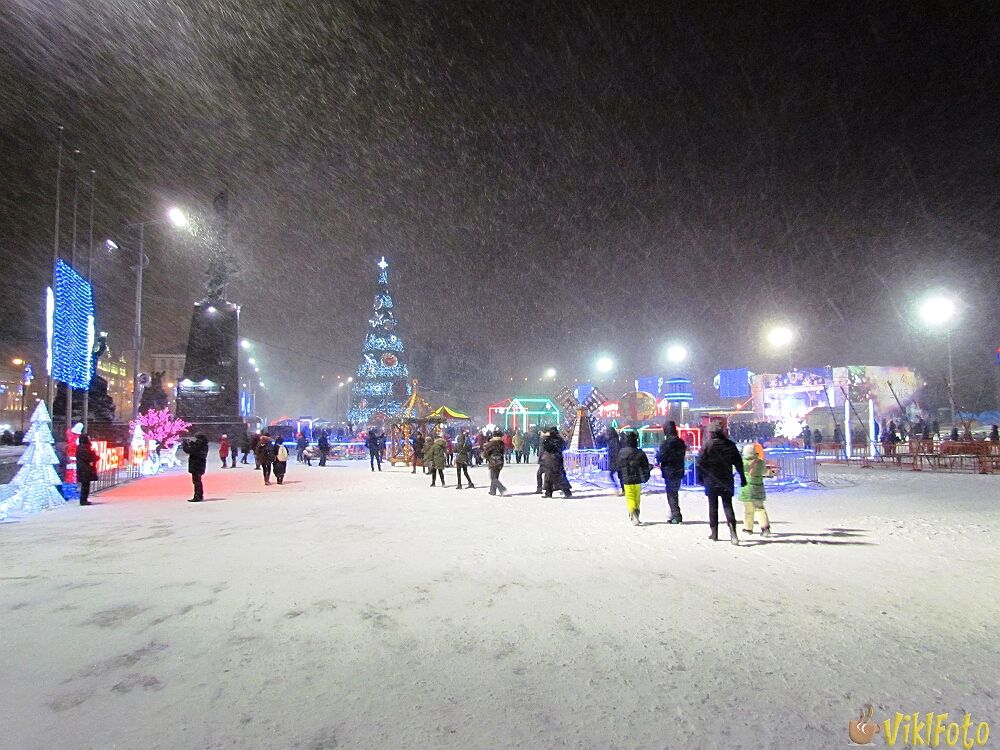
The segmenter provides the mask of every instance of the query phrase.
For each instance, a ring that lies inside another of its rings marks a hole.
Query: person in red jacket
[[[230,452],[230,448],[227,434],[223,434],[220,439],[219,454],[222,464],[222,469],[227,468],[227,462]]]
[[[503,434],[504,458],[506,463],[510,463],[513,452],[513,438],[510,431],[505,431]]]

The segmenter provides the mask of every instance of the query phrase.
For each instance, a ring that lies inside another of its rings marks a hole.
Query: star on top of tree
[[[383,270],[384,271],[388,266],[388,264],[385,259],[383,255],[379,263],[377,264],[379,268]]]

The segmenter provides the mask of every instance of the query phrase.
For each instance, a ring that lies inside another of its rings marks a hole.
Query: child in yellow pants
[[[745,514],[743,531],[748,534],[752,534],[755,520],[759,523],[761,536],[766,537],[771,537],[769,518],[764,505],[766,497],[766,493],[763,480],[766,470],[766,465],[763,455],[763,449],[757,444],[745,446],[743,453],[744,472],[747,478],[747,484],[740,489],[740,500],[743,501]]]
[[[625,435],[625,447],[620,450],[617,467],[619,471],[629,513],[629,518],[634,525],[640,525],[639,514],[642,484],[649,480],[651,471],[648,459],[644,452],[638,448],[638,433],[628,431]]]

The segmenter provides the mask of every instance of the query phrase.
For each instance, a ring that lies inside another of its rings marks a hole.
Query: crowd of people
[[[566,473],[563,455],[567,445],[558,428],[554,426],[528,434],[498,430],[473,434],[462,429],[454,439],[443,434],[416,432],[411,439],[411,474],[431,475],[431,486],[447,487],[445,469],[452,465],[456,471],[456,489],[476,488],[469,473],[469,465],[486,463],[490,478],[489,494],[503,496],[508,492],[500,477],[504,467],[513,461],[527,464],[532,453],[537,456],[536,493],[550,498],[557,490],[566,498],[572,497],[572,488]],[[752,533],[756,522],[763,537],[770,536],[770,525],[765,506],[763,451],[758,443],[748,444],[742,454],[720,426],[712,430],[696,459],[709,505],[710,540],[718,540],[719,508],[721,504],[733,544],[739,544],[732,502],[735,494],[734,471],[741,481],[740,499],[745,503],[743,531]],[[642,486],[650,480],[653,466],[639,444],[638,433],[630,430],[620,434],[610,426],[601,437],[607,448],[608,469],[613,487],[625,497],[629,520],[639,526]],[[252,454],[256,471],[261,471],[265,485],[284,483],[289,455],[283,439],[263,431],[235,442],[223,434],[218,448],[222,468],[236,468],[238,447],[245,465]],[[656,461],[664,480],[672,525],[684,523],[678,495],[686,469],[687,444],[679,437],[676,424],[671,420],[664,427],[664,439],[657,449]],[[204,501],[203,475],[207,472],[209,440],[200,432],[193,440],[182,440],[182,449],[188,456],[188,469],[194,489],[190,502]],[[90,484],[95,478],[96,458],[86,432],[79,439],[77,466],[81,505],[89,505]],[[371,471],[381,471],[386,438],[373,429],[366,435]],[[296,439],[297,461],[309,464],[308,441]],[[322,463],[329,446],[323,447],[324,434],[318,440]]]
[[[425,435],[418,429],[410,439],[410,455],[411,473],[416,474],[418,466],[424,475],[431,474],[431,486],[446,486],[445,469],[454,466],[456,470],[456,489],[475,488],[468,471],[470,465],[480,466],[485,463],[490,475],[489,495],[503,495],[508,491],[500,480],[500,474],[507,463],[528,464],[533,453],[538,463],[536,493],[550,497],[558,489],[566,498],[573,495],[563,462],[563,455],[566,445],[556,426],[530,432],[493,430],[473,433],[467,429],[459,431],[454,437],[446,433],[436,432]],[[378,449],[369,434],[368,445],[373,462]],[[463,487],[463,476],[467,483]]]

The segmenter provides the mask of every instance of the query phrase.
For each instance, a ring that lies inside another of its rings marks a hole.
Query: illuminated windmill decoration
[[[564,387],[557,395],[555,400],[563,408],[564,412],[571,416],[572,421],[570,425],[569,449],[595,449],[596,416],[598,409],[607,399],[598,388],[593,387],[581,402],[570,388]]]

